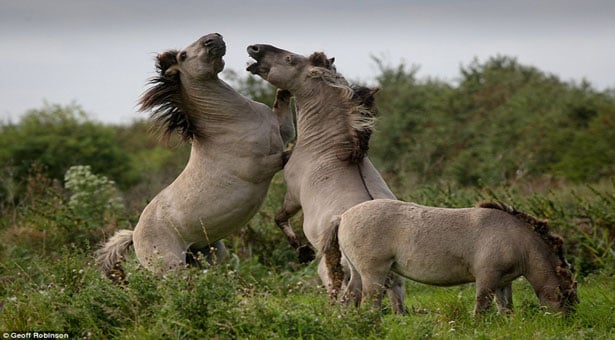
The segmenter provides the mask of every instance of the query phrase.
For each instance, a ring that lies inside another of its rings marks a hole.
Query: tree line
[[[380,71],[376,81],[381,90],[376,97],[379,119],[376,132],[370,144],[370,156],[393,188],[403,192],[417,186],[445,182],[460,187],[500,186],[518,183],[594,182],[615,176],[615,90],[598,91],[585,81],[565,81],[506,56],[495,56],[482,63],[476,60],[461,68],[458,81],[453,83],[431,78],[418,79],[418,67],[401,64],[393,67],[376,59]],[[3,175],[0,193],[3,203],[18,200],[24,189],[24,184],[34,168],[59,181],[71,165],[89,164],[93,171],[111,178],[124,190],[137,187],[145,181],[166,181],[180,170],[187,158],[188,147],[175,140],[166,145],[159,141],[147,121],[137,120],[128,125],[110,125],[92,121],[80,106],[73,103],[68,105],[46,104],[41,108],[28,111],[19,122],[0,124],[0,171]],[[275,90],[251,75],[244,78],[229,70],[225,75],[233,85],[246,95],[271,105]]]

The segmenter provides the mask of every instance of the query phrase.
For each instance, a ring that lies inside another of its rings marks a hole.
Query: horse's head
[[[579,301],[577,294],[577,283],[574,279],[572,267],[564,257],[564,243],[562,237],[547,231],[543,238],[549,246],[553,256],[554,271],[558,281],[558,287],[544,287],[539,297],[544,304],[551,306],[554,310],[567,313],[573,312],[575,306]]]
[[[517,210],[511,206],[505,204],[497,201],[495,202],[480,202],[476,207],[495,209],[501,210],[513,215],[520,220],[528,224],[532,229],[542,240],[542,245],[539,249],[547,258],[552,268],[540,268],[539,271],[545,274],[543,277],[545,283],[541,283],[538,289],[537,294],[542,304],[550,307],[557,311],[566,313],[574,311],[574,305],[579,302],[576,292],[577,283],[574,279],[571,265],[565,258],[564,241],[562,237],[550,231],[549,224],[547,220],[540,219]],[[543,261],[530,263],[539,267],[544,265]]]
[[[320,69],[335,74],[334,58],[328,58],[323,52],[316,52],[308,57],[277,48],[271,45],[258,44],[248,46],[247,50],[249,55],[256,61],[247,67],[247,71],[252,73],[258,75],[273,85],[279,88],[288,90],[294,93],[301,90],[306,84],[305,80],[311,76]]]
[[[168,77],[184,77],[188,79],[199,79],[204,80],[216,77],[218,73],[222,71],[224,67],[224,62],[222,58],[226,52],[226,45],[221,35],[217,33],[211,33],[200,38],[187,47],[179,51],[175,50],[166,52],[158,56],[161,75]]]
[[[187,114],[188,107],[182,94],[186,86],[192,86],[193,84],[217,78],[217,74],[223,70],[224,66],[223,57],[226,51],[226,46],[220,34],[212,33],[202,37],[187,47],[181,50],[169,50],[158,55],[156,59],[157,76],[150,80],[151,87],[143,94],[140,100],[140,111],[152,110],[152,118],[160,123],[164,127],[167,137],[174,131],[179,131],[183,138],[187,140],[200,136],[201,132],[195,125],[194,118]]]
[[[562,312],[567,313],[574,311],[575,305],[579,303],[579,299],[577,295],[577,283],[574,279],[574,277],[571,266],[565,260],[561,261],[561,259],[555,270],[560,282],[559,287],[559,291],[561,292],[560,309]]]

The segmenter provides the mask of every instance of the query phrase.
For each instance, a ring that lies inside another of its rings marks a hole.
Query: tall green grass
[[[481,318],[473,318],[474,288],[472,284],[448,288],[434,287],[411,282],[406,283],[406,305],[410,313],[404,316],[392,315],[387,304],[383,313],[364,308],[358,309],[350,306],[330,305],[325,290],[315,283],[315,264],[293,271],[280,271],[249,260],[233,261],[205,268],[188,268],[159,277],[141,268],[131,259],[127,267],[129,283],[120,287],[105,279],[92,264],[89,250],[66,248],[54,259],[35,257],[26,268],[13,261],[2,261],[2,311],[0,318],[0,331],[48,330],[66,332],[76,337],[135,339],[184,338],[280,338],[329,339],[333,338],[356,339],[362,338],[383,339],[454,338],[571,338],[612,338],[615,334],[615,288],[612,275],[602,272],[582,278],[579,289],[580,303],[575,314],[567,316],[553,313],[539,306],[538,301],[528,283],[521,278],[513,283],[515,311],[511,317],[498,316],[494,310]]]
[[[124,286],[113,285],[94,265],[93,252],[101,240],[115,229],[125,227],[137,212],[124,212],[111,204],[107,209],[77,210],[69,202],[74,193],[66,193],[51,183],[37,181],[45,187],[33,191],[32,197],[20,205],[15,213],[2,215],[0,230],[2,242],[0,264],[0,332],[43,330],[65,332],[80,338],[158,339],[162,338],[195,339],[211,338],[376,339],[470,338],[486,339],[535,338],[545,339],[615,338],[615,300],[613,239],[615,183],[606,181],[592,186],[565,187],[540,193],[512,187],[500,188],[461,189],[444,185],[423,187],[398,193],[401,198],[423,204],[451,207],[468,206],[485,199],[500,199],[537,216],[549,218],[554,231],[564,235],[569,259],[575,264],[580,302],[574,315],[564,316],[542,308],[528,283],[521,278],[513,283],[515,311],[512,316],[498,316],[495,309],[478,319],[471,315],[474,305],[474,288],[472,284],[448,288],[434,287],[406,281],[406,304],[409,314],[404,316],[393,315],[387,301],[382,313],[365,308],[357,309],[352,306],[330,305],[325,288],[319,285],[315,264],[298,265],[294,253],[272,219],[282,200],[284,186],[278,175],[274,181],[263,208],[242,231],[226,240],[232,256],[218,265],[188,268],[158,276],[141,268],[132,254],[126,262],[127,282]],[[295,229],[300,232],[301,215],[293,220]]]

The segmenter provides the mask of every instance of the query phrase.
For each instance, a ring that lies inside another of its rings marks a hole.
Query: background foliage
[[[484,62],[475,61],[461,68],[459,79],[453,82],[417,77],[418,67],[403,65],[392,66],[375,59],[381,73],[377,76],[379,120],[370,148],[370,157],[400,199],[442,207],[470,206],[483,199],[500,199],[534,215],[549,219],[554,230],[564,236],[569,258],[576,268],[581,303],[576,315],[568,318],[541,310],[529,286],[522,280],[515,282],[516,317],[504,318],[492,315],[478,321],[468,315],[473,305],[473,286],[438,288],[407,282],[409,317],[393,316],[387,308],[383,318],[373,311],[331,306],[317,278],[315,264],[303,266],[296,263],[296,256],[272,221],[286,191],[281,174],[275,176],[262,209],[243,229],[225,241],[233,257],[219,266],[186,269],[160,278],[141,269],[131,257],[128,262],[128,284],[123,289],[110,284],[92,263],[94,249],[118,228],[132,228],[147,202],[178,175],[188,159],[190,146],[174,139],[162,144],[149,122],[139,119],[128,125],[109,125],[92,121],[78,104],[61,105],[51,104],[27,112],[20,121],[0,123],[0,330],[60,329],[85,338],[115,337],[136,338],[270,337],[275,338],[413,338],[458,336],[500,338],[505,334],[517,337],[613,337],[615,290],[611,283],[615,274],[615,90],[598,91],[586,82],[564,81],[505,56],[496,56]],[[271,105],[275,90],[252,76],[244,78],[229,70],[225,76],[241,93]],[[301,213],[292,220],[296,230],[300,231]]]
[[[613,91],[598,92],[587,83],[563,82],[532,67],[521,65],[511,57],[499,56],[482,63],[476,61],[461,69],[461,76],[456,86],[435,79],[417,80],[416,75],[417,69],[400,66],[393,68],[380,63],[381,73],[377,80],[382,88],[377,100],[382,115],[378,126],[380,131],[386,131],[375,136],[372,142],[373,156],[385,172],[404,177],[408,186],[445,181],[467,187],[486,185],[496,186],[544,182],[556,179],[574,183],[593,182],[615,175],[615,99]]]

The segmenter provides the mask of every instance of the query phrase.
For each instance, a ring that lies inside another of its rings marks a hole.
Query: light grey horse
[[[287,189],[282,209],[274,219],[286,234],[291,244],[297,247],[298,243],[289,223],[289,218],[302,208],[304,213],[303,230],[308,240],[316,249],[321,250],[320,237],[332,228],[332,219],[358,203],[377,198],[396,198],[366,155],[374,120],[373,95],[375,91],[365,88],[352,89],[332,65],[333,59],[329,59],[322,53],[314,53],[309,58],[268,45],[252,45],[247,48],[249,55],[257,61],[246,70],[258,75],[276,87],[290,91],[295,99],[297,110],[297,141],[289,160],[284,169],[284,173]],[[336,267],[328,272],[326,263],[340,263],[340,259],[325,255],[319,264],[318,273],[324,284],[329,287],[332,298],[336,295],[343,271]],[[397,313],[404,313],[402,279],[395,279],[391,284],[391,297],[393,308]]]
[[[569,265],[565,258],[562,238],[550,232],[546,221],[540,220],[499,202],[483,202],[475,208],[454,209],[430,207],[394,200],[374,200],[356,205],[342,214],[339,223],[339,227],[333,228],[323,242],[336,251],[339,247],[351,266],[351,278],[344,295],[358,303],[369,298],[379,309],[387,275],[391,270],[412,280],[432,285],[449,286],[476,281],[476,297],[475,314],[483,314],[490,306],[495,296],[499,313],[509,313],[512,309],[512,280],[523,275],[532,286],[542,304],[565,313],[569,312],[578,301],[575,282]]]
[[[218,77],[224,66],[223,57],[227,48],[220,34],[214,33],[202,37],[184,49],[167,51],[157,56],[158,75],[150,81],[152,85],[141,98],[141,110],[153,110],[152,117],[166,126],[167,135],[178,130],[192,145],[189,161],[179,176],[146,206],[134,230],[119,230],[97,253],[97,260],[108,275],[123,275],[119,265],[130,245],[134,244],[135,252],[140,263],[147,268],[156,271],[164,271],[186,263],[187,253],[199,251],[207,253],[213,245],[219,258],[225,255],[225,248],[220,240],[246,224],[259,209],[267,193],[272,176],[284,167],[284,145],[295,135],[290,108],[290,94],[286,91],[278,91],[273,111],[265,105],[251,100],[241,95]]]

